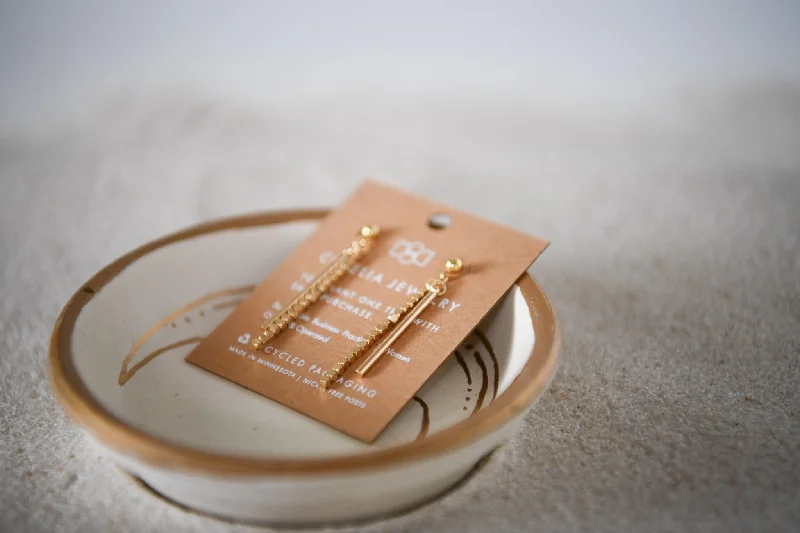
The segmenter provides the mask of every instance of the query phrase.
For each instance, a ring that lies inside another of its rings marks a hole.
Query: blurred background
[[[491,99],[552,104],[598,113],[610,106],[647,107],[677,91],[713,91],[722,87],[798,81],[800,74],[798,23],[800,10],[796,2],[638,2],[621,0],[616,2],[399,2],[233,2],[226,5],[205,1],[141,2],[3,2],[1,65],[3,69],[2,118],[5,125],[46,125],[58,118],[75,117],[93,110],[101,102],[135,91],[191,90],[199,96],[233,100],[240,105],[305,106],[310,99],[338,97],[365,98],[382,107],[403,96],[412,101],[433,96],[461,101],[480,95]]]
[[[548,217],[534,201],[557,199],[581,213],[598,213],[595,232],[605,210],[631,217],[637,204],[662,194],[683,194],[682,180],[727,178],[749,179],[760,162],[778,171],[797,169],[800,128],[800,7],[796,2],[508,2],[204,2],[18,2],[1,1],[0,14],[0,135],[4,152],[5,227],[33,202],[58,197],[67,225],[110,226],[86,244],[115,255],[166,230],[210,217],[266,208],[337,204],[364,176],[377,177],[558,241],[561,246],[607,246],[600,238],[581,243],[566,232],[574,218],[563,212]],[[666,231],[674,215],[648,205],[645,218]],[[24,154],[20,146],[36,151],[36,166],[7,167]],[[661,190],[639,193],[627,182],[645,179]],[[686,216],[710,216],[693,204]]]
[[[56,407],[48,391],[43,354],[55,315],[77,286],[108,262],[145,241],[210,218],[258,210],[335,205],[366,176],[375,177],[553,241],[533,270],[560,314],[564,327],[564,359],[552,389],[529,416],[519,438],[491,460],[488,470],[437,505],[389,523],[388,528],[475,531],[523,529],[535,522],[544,530],[697,529],[728,531],[782,530],[800,522],[795,498],[800,488],[798,370],[800,313],[800,3],[792,1],[402,2],[0,1],[0,256],[4,262],[0,330],[6,345],[0,364],[8,450],[35,440],[25,456],[53,475],[29,480],[20,458],[4,458],[7,516],[35,531],[64,522],[102,530],[158,513],[171,530],[212,525],[141,494],[122,477],[111,477]],[[73,453],[76,482],[63,492],[58,458]]]

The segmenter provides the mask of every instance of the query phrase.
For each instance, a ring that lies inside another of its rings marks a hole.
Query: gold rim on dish
[[[173,243],[220,231],[319,219],[327,215],[328,210],[299,210],[260,213],[228,218],[197,225],[150,242],[126,254],[99,271],[72,296],[60,313],[55,323],[49,346],[49,367],[51,383],[56,399],[67,413],[99,441],[119,453],[160,468],[223,475],[251,476],[260,475],[307,475],[350,472],[368,470],[408,461],[417,461],[457,449],[488,435],[526,409],[547,385],[556,368],[560,347],[560,331],[555,313],[540,287],[530,275],[525,273],[516,281],[529,308],[535,333],[535,344],[530,357],[512,384],[490,404],[472,417],[430,436],[401,445],[356,455],[300,459],[270,459],[221,454],[181,446],[148,434],[129,425],[103,407],[90,393],[79,377],[72,357],[72,335],[79,314],[91,298],[128,266],[146,254]]]

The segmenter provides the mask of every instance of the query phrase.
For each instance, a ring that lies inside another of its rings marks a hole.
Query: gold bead
[[[368,238],[373,238],[377,236],[380,232],[379,226],[375,225],[367,225],[362,227],[360,233],[363,237]]]
[[[447,272],[451,274],[456,274],[460,272],[463,268],[463,262],[461,258],[457,257],[454,257],[447,260],[445,266]]]

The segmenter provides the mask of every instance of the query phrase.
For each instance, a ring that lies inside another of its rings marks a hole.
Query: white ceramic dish
[[[493,312],[432,377],[374,444],[366,445],[258,395],[184,362],[184,357],[316,224],[325,211],[299,211],[243,216],[196,226],[143,246],[104,268],[75,293],[63,310],[55,326],[50,348],[51,385],[61,405],[120,466],[170,499],[201,511],[245,521],[284,523],[327,522],[362,519],[404,509],[439,494],[462,478],[480,459],[512,435],[522,416],[544,389],[555,371],[560,344],[556,318],[543,292],[526,273]]]

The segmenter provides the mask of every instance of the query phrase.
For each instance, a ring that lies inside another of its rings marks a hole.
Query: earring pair
[[[363,377],[387,351],[397,339],[436,298],[445,294],[449,280],[463,271],[463,262],[461,258],[453,257],[445,262],[445,272],[425,283],[425,291],[415,293],[401,308],[390,315],[376,325],[365,340],[359,341],[342,360],[337,363],[331,371],[324,373],[319,384],[324,391],[334,382],[358,359],[371,349],[370,355],[355,372]],[[343,250],[338,258],[321,273],[297,296],[268,322],[261,326],[262,333],[251,343],[252,350],[261,351],[269,341],[283,331],[338,280],[355,262],[370,250],[374,241],[380,233],[380,228],[375,225],[363,226],[349,246]]]

